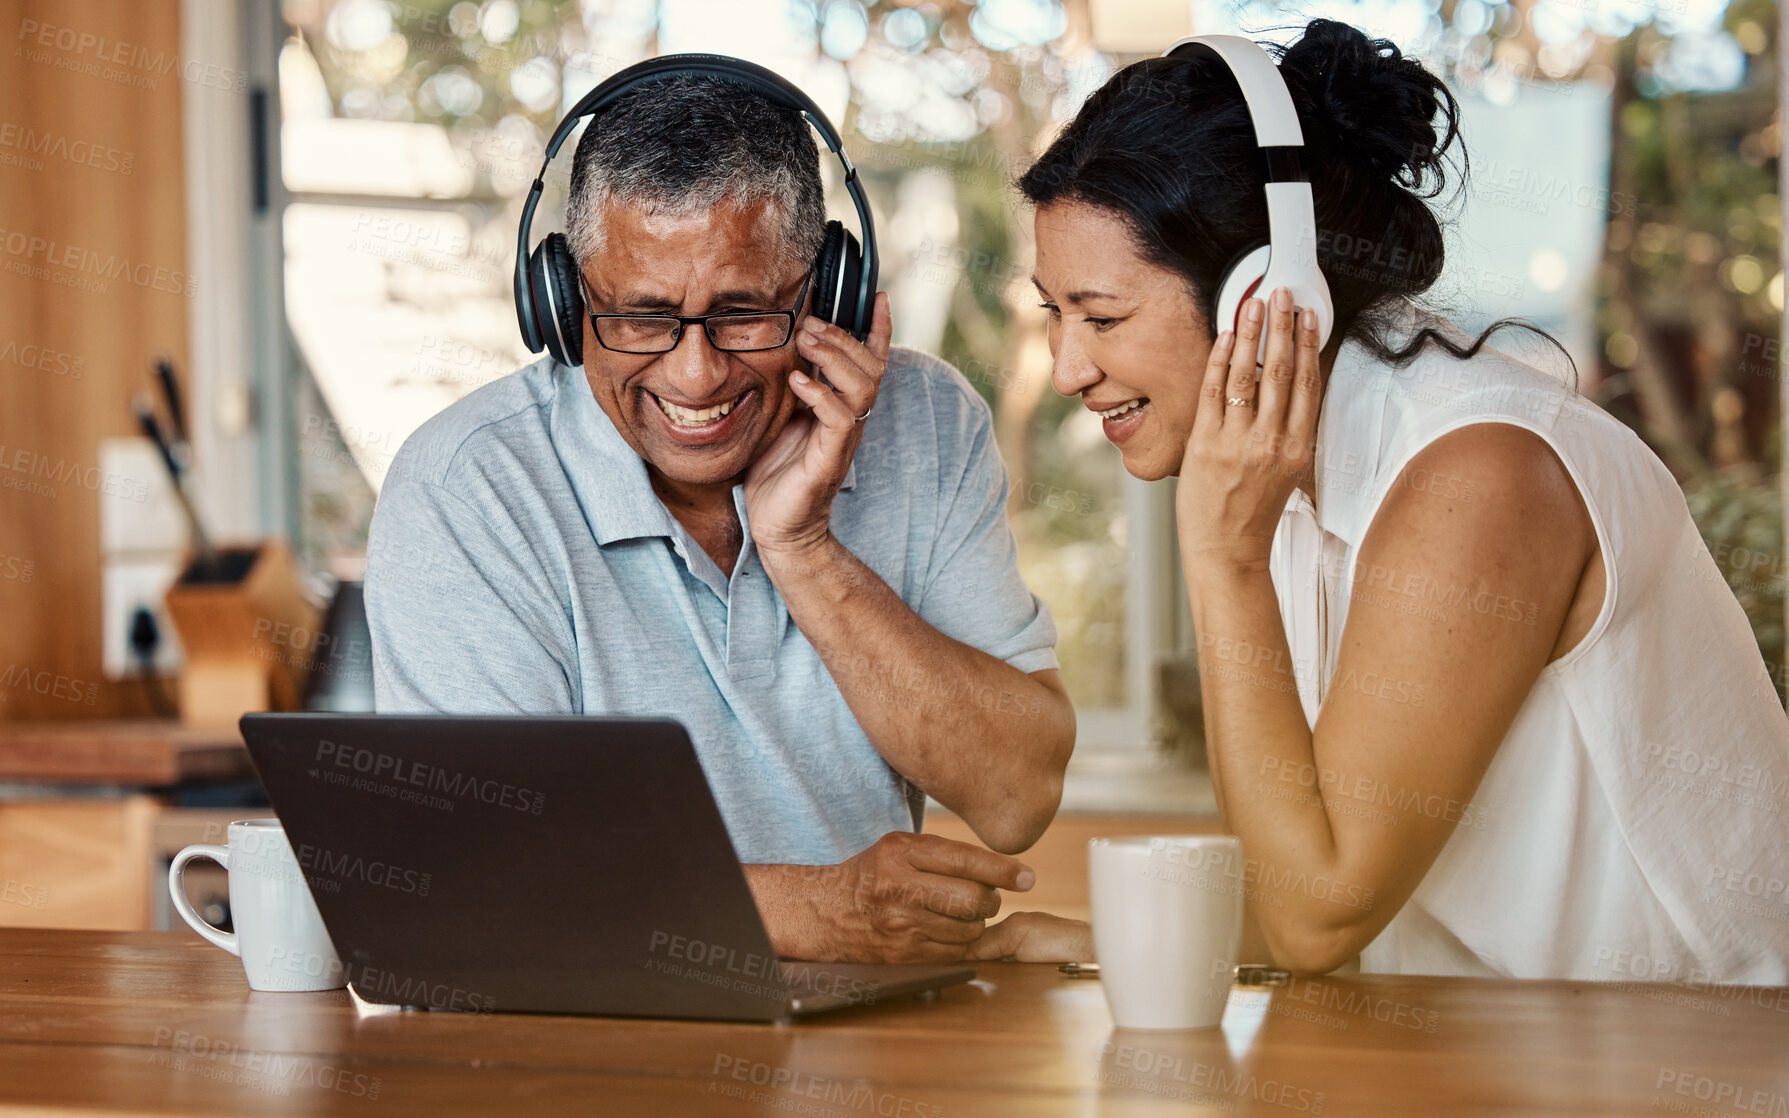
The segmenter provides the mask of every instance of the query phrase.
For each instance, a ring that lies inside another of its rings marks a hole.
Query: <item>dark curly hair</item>
[[[1461,359],[1476,354],[1493,332],[1510,325],[1532,330],[1566,353],[1556,338],[1525,322],[1504,318],[1492,324],[1467,347],[1426,326],[1395,350],[1385,340],[1390,313],[1401,297],[1418,297],[1441,277],[1445,256],[1442,227],[1430,203],[1447,187],[1450,149],[1458,148],[1461,177],[1470,171],[1459,129],[1460,106],[1443,82],[1387,39],[1371,39],[1349,24],[1316,18],[1290,47],[1270,46],[1295,106],[1305,141],[1304,165],[1313,190],[1320,267],[1330,287],[1336,319],[1331,336],[1353,337],[1385,360],[1402,364],[1431,340]],[[1139,61],[1120,70],[1090,98],[1047,150],[1017,181],[1018,190],[1035,206],[1075,201],[1109,210],[1125,221],[1142,256],[1186,279],[1213,333],[1218,283],[1230,261],[1266,241],[1265,164],[1241,90],[1228,66],[1204,51]]]

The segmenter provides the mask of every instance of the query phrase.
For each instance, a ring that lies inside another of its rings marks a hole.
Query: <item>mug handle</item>
[[[227,870],[229,866],[229,851],[227,847],[209,844],[197,844],[182,849],[171,862],[168,879],[171,899],[176,910],[192,929],[207,940],[234,955],[240,956],[236,933],[222,931],[203,919],[192,907],[185,892],[183,875],[186,864],[194,858],[209,858],[217,862]]]

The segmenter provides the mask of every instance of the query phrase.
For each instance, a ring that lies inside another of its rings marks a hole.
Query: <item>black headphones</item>
[[[530,353],[546,349],[560,364],[581,365],[584,305],[577,267],[564,234],[552,233],[530,252],[531,226],[549,164],[581,119],[600,115],[621,96],[643,84],[668,77],[693,75],[723,78],[740,83],[778,105],[800,113],[844,164],[844,184],[855,206],[863,245],[837,221],[828,222],[812,280],[813,314],[865,340],[870,327],[879,263],[872,217],[854,165],[842,149],[842,140],[821,109],[793,84],[764,67],[729,56],[685,52],[646,60],[618,72],[583,97],[558,125],[546,147],[542,168],[532,184],[520,221],[513,289],[521,333]]]

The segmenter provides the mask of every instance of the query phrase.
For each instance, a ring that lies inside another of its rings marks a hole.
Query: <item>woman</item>
[[[1018,184],[1036,210],[1036,284],[1047,312],[1057,391],[1082,397],[1137,478],[1178,476],[1177,525],[1199,654],[1208,754],[1224,826],[1243,841],[1253,949],[1300,973],[1325,973],[1358,957],[1363,971],[1774,984],[1789,983],[1789,727],[1743,613],[1708,555],[1671,474],[1630,431],[1553,379],[1414,307],[1443,269],[1442,232],[1429,207],[1457,136],[1458,105],[1442,83],[1390,43],[1317,19],[1279,61],[1300,117],[1336,327],[1320,353],[1311,312],[1296,315],[1285,292],[1246,302],[1238,337],[1213,329],[1213,301],[1224,264],[1264,236],[1263,167],[1238,86],[1216,59],[1183,56],[1138,62],[1108,81]],[[1091,958],[1086,925],[1023,912],[990,929],[974,951],[981,958]],[[1269,340],[1260,373],[1253,358],[1263,329]]]

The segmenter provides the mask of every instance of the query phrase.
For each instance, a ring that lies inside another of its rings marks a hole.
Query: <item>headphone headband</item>
[[[841,136],[817,104],[794,84],[765,67],[730,56],[700,53],[682,53],[648,59],[623,69],[597,85],[576,103],[554,130],[545,149],[542,166],[529,188],[519,226],[514,284],[518,321],[525,341],[536,353],[546,343],[537,324],[536,309],[528,274],[532,223],[550,163],[582,119],[598,117],[623,96],[649,82],[681,76],[714,77],[741,84],[781,107],[797,112],[806,120],[844,167],[844,186],[856,210],[861,236],[862,267],[857,270],[857,290],[851,293],[856,321],[868,333],[880,263],[872,215],[855,166],[844,151]]]
[[[681,53],[644,60],[617,72],[586,94],[562,119],[545,150],[549,162],[583,117],[599,115],[633,88],[649,81],[678,76],[704,76],[724,79],[748,86],[771,101],[802,114],[821,135],[831,152],[842,152],[842,139],[815,103],[795,85],[773,71],[753,63],[728,56],[700,53]],[[847,159],[847,171],[856,174]]]
[[[1265,149],[1280,147],[1304,147],[1302,132],[1290,94],[1272,58],[1256,43],[1242,36],[1226,35],[1184,37],[1163,53],[1167,56],[1204,50],[1216,56],[1234,75],[1249,109],[1258,145]]]

